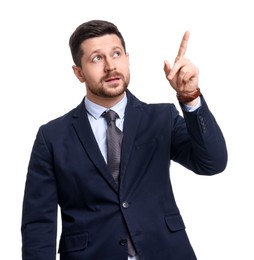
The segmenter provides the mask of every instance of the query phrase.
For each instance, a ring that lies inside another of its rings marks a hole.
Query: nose
[[[108,72],[116,70],[116,67],[114,61],[110,58],[106,58],[105,61],[105,72]]]

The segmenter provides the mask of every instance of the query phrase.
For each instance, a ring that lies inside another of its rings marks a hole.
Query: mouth
[[[120,77],[118,76],[114,77],[110,77],[105,79],[105,82],[114,82],[120,80]]]

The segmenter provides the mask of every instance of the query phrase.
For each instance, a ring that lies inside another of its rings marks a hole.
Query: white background
[[[191,59],[200,69],[200,85],[202,92],[224,133],[228,145],[229,159],[228,166],[224,173],[211,177],[198,176],[177,165],[172,165],[172,180],[177,202],[184,219],[190,239],[199,260],[254,260],[254,233],[253,144],[253,64],[254,52],[253,27],[254,23],[252,1],[227,1],[219,0],[207,1],[201,0],[165,1],[161,0],[151,1],[106,1],[26,0],[9,0],[0,2],[0,101],[1,125],[0,144],[1,162],[0,203],[1,259],[16,260],[21,259],[21,239],[20,230],[22,203],[27,167],[33,142],[39,126],[48,121],[65,113],[80,103],[85,93],[85,87],[75,77],[71,68],[72,62],[68,44],[69,36],[78,25],[90,19],[105,19],[111,21],[117,25],[125,38],[131,62],[131,81],[130,90],[144,102],[173,102],[177,104],[174,92],[166,81],[163,70],[163,61],[167,58],[171,64],[177,53],[179,44],[185,29],[191,33],[186,57]]]

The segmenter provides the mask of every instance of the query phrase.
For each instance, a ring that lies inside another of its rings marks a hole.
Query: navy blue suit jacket
[[[170,181],[169,168],[172,159],[198,174],[209,175],[220,173],[225,169],[227,162],[227,151],[223,136],[203,97],[201,107],[194,112],[183,112],[185,120],[180,115],[173,104],[147,104],[140,101],[127,90],[128,103],[126,109],[123,130],[123,136],[119,191],[98,147],[89,122],[83,101],[79,106],[63,116],[40,127],[33,147],[29,164],[23,204],[22,225],[22,237],[23,243],[22,250],[23,260],[52,260],[56,258],[57,211],[59,205],[61,210],[62,224],[62,231],[58,250],[60,254],[61,260],[127,260],[127,255],[126,237],[129,232],[141,260],[194,260],[196,257],[185,231],[185,226],[175,201]]]

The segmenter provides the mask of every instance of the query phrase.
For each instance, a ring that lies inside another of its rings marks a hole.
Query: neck
[[[120,95],[121,96],[111,97],[103,97],[92,95],[91,93],[87,93],[87,98],[94,103],[98,105],[102,106],[106,108],[110,108],[117,104],[118,103],[124,98],[125,94],[125,92]]]

